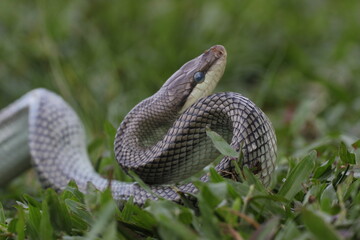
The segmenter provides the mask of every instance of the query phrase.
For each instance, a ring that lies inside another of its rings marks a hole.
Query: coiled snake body
[[[0,112],[0,185],[4,185],[30,166],[30,157],[43,185],[63,189],[71,179],[75,180],[80,190],[85,191],[89,182],[102,191],[110,185],[114,199],[125,200],[132,196],[135,203],[142,204],[148,199],[155,199],[159,196],[179,202],[179,196],[171,185],[176,185],[177,189],[185,193],[194,193],[198,190],[192,183],[182,184],[177,183],[198,172],[220,155],[206,134],[207,127],[223,136],[235,150],[243,152],[242,164],[246,165],[256,173],[265,185],[269,182],[276,156],[276,138],[271,124],[265,114],[248,99],[239,94],[230,92],[210,94],[223,74],[226,63],[226,52],[224,47],[217,45],[185,64],[167,80],[157,93],[137,105],[125,118],[118,129],[115,141],[115,154],[120,165],[126,170],[132,170],[147,184],[155,195],[143,189],[136,183],[126,183],[114,180],[110,182],[95,172],[87,154],[83,127],[75,112],[58,95],[43,89],[33,90]],[[232,161],[229,157],[224,157],[215,168],[221,174],[225,176],[234,171]],[[206,181],[208,176],[203,176],[201,180]]]

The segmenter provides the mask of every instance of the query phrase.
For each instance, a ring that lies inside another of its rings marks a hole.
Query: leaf
[[[192,231],[192,229],[183,224],[179,224],[179,222],[172,218],[169,218],[163,215],[158,216],[158,221],[162,223],[159,227],[159,231],[160,235],[163,239],[197,239],[197,235]]]
[[[197,235],[196,235],[191,227],[183,222],[184,221],[186,222],[193,217],[188,215],[192,213],[187,209],[173,202],[165,200],[160,200],[158,201],[154,201],[150,202],[150,206],[146,209],[151,213],[152,213],[156,220],[158,224],[158,229],[161,239],[197,239]]]
[[[227,183],[225,182],[220,182],[218,183],[210,183],[205,185],[200,188],[201,191],[199,193],[199,199],[200,199],[205,202],[206,200],[206,204],[210,206],[211,209],[214,209],[222,200],[226,198],[227,194]]]
[[[313,151],[310,153],[299,163],[291,170],[285,182],[279,191],[279,195],[283,196],[289,200],[293,200],[292,199],[302,188],[302,183],[303,183],[307,180],[311,173],[314,167],[315,163],[314,164],[316,157],[316,153],[317,152]]]
[[[79,190],[77,186],[75,181],[71,180],[64,190],[61,195],[62,199],[70,199],[75,200],[80,202],[84,202],[84,194],[80,191]]]
[[[116,211],[116,207],[114,203],[115,202],[109,201],[107,204],[102,207],[95,223],[87,234],[85,238],[86,239],[92,240],[97,239],[100,234],[104,232],[107,228],[107,226],[111,220],[114,220],[114,214]]]
[[[198,198],[199,202],[199,208],[201,213],[201,217],[195,222],[199,224],[194,225],[203,236],[202,237],[206,239],[220,239],[220,231],[218,227],[219,223],[218,219],[214,214],[214,208],[220,203],[221,199],[214,195],[206,184],[200,190]],[[221,183],[215,183],[218,184],[222,184],[226,182]]]
[[[243,167],[243,172],[247,181],[250,185],[253,184],[255,185],[256,189],[260,191],[265,193],[267,192],[265,187],[264,186],[256,176],[254,176],[253,172],[246,166]]]
[[[323,218],[311,211],[304,208],[302,211],[302,219],[307,229],[313,234],[315,238],[321,240],[325,239],[328,240],[336,240],[341,239],[340,237],[332,226],[326,222],[325,222]]]
[[[17,235],[17,239],[20,240],[24,240],[25,238],[25,216],[24,209],[20,206],[16,206],[17,210],[18,216],[15,227]]]
[[[359,188],[360,190],[360,179],[354,180],[356,181],[351,182],[349,187],[343,189],[346,189],[346,192],[344,197],[345,199],[348,198],[356,199],[356,195],[360,193],[358,190]],[[353,201],[353,204],[358,205],[360,202]]]
[[[321,208],[322,210],[331,214],[332,207],[335,202],[338,202],[338,200],[336,192],[332,184],[329,184],[322,193],[320,198],[320,202]]]
[[[64,231],[69,234],[70,234],[72,229],[70,213],[63,199],[59,197],[53,189],[50,188],[46,190],[46,200],[48,204],[49,208],[50,217],[51,221],[54,226],[54,228],[60,231]]]
[[[182,212],[180,213],[179,213],[178,217],[179,221],[186,225],[191,224],[191,223],[193,219],[193,212],[188,208],[184,208]]]
[[[40,239],[46,240],[49,239],[53,239],[53,228],[50,221],[50,216],[48,206],[46,201],[43,201],[42,204],[42,214],[40,222],[40,228],[39,235]]]
[[[23,198],[25,199],[28,204],[29,205],[33,205],[34,207],[41,208],[41,202],[37,200],[31,196],[25,193],[24,195],[23,193]]]
[[[346,164],[354,164],[356,163],[355,159],[355,155],[354,153],[350,153],[347,148],[344,142],[341,142],[340,144],[339,151],[339,155],[342,162]]]
[[[41,209],[40,207],[36,207],[31,204],[29,204],[28,223],[27,230],[30,236],[34,239],[38,239],[39,237],[39,233],[41,217]]]
[[[16,233],[16,226],[19,218],[20,217],[11,219],[8,225],[8,229],[7,230],[12,233]],[[16,205],[15,208],[17,208]]]
[[[151,230],[156,227],[155,226],[155,220],[153,216],[153,215],[146,211],[145,211],[136,205],[133,204],[133,198],[130,198],[125,204],[123,209],[119,215],[120,216],[120,220],[126,223],[134,224],[138,226],[147,230]]]
[[[323,176],[327,174],[331,174],[332,172],[332,171],[331,167],[334,161],[335,161],[335,157],[333,157],[328,160],[315,169],[313,177],[318,179]]]
[[[132,197],[127,201],[126,201],[124,206],[120,214],[121,220],[127,222],[129,222],[131,218],[132,215],[134,214],[136,207],[133,203],[133,197]]]
[[[210,169],[210,176],[211,182],[217,183],[219,182],[223,182],[224,180],[224,179],[212,166]]]
[[[227,156],[237,158],[239,157],[239,153],[234,150],[219,134],[211,130],[207,126],[206,131],[206,133],[209,138],[210,136],[210,138],[213,143],[215,147],[219,152],[225,156]]]
[[[123,239],[125,240],[126,238],[122,236],[117,235],[117,224],[115,220],[113,220],[107,225],[103,231],[102,239],[109,240],[117,239],[119,240]],[[96,239],[98,239],[97,237]]]
[[[77,202],[71,199],[66,199],[65,202],[66,206],[68,207],[70,211],[78,217],[80,221],[87,224],[87,225],[91,225],[93,221],[92,217],[88,211],[87,210],[85,205],[79,202]]]

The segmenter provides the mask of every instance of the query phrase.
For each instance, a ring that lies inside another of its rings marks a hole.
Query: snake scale
[[[191,183],[181,183],[181,181],[197,173],[217,158],[220,154],[206,134],[206,128],[210,128],[225,138],[237,152],[242,151],[243,157],[242,163],[252,169],[264,184],[268,185],[276,157],[276,137],[271,123],[263,112],[251,101],[238,93],[228,92],[211,94],[224,72],[227,55],[224,46],[216,45],[185,64],[169,78],[155,94],[136,105],[127,115],[118,128],[115,140],[115,153],[117,161],[125,171],[133,170],[153,191],[146,191],[137,183],[127,183],[114,180],[109,181],[94,171],[87,153],[84,129],[77,115],[61,97],[45,89],[35,89],[7,107],[0,111],[0,185],[3,186],[32,165],[35,169],[43,186],[52,187],[59,190],[64,189],[70,180],[74,180],[81,191],[86,191],[89,181],[99,190],[103,190],[110,186],[114,198],[118,200],[126,200],[133,196],[134,202],[141,205],[148,199],[156,199],[160,196],[175,201],[181,201],[177,190],[186,193],[197,193],[197,188]],[[234,171],[234,159],[224,156],[215,168],[222,176],[229,177]],[[200,180],[207,181],[208,176],[204,175]]]

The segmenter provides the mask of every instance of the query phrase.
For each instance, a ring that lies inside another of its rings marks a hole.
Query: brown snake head
[[[224,47],[220,45],[215,45],[207,50],[202,54],[186,63],[168,79],[159,91],[167,92],[168,96],[168,99],[175,104],[180,104],[181,109],[179,113],[184,111],[196,101],[201,98],[207,96],[212,93],[218,82],[221,78],[224,72],[226,64],[227,53]]]

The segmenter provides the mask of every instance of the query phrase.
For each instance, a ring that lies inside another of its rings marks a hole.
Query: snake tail
[[[30,150],[28,144],[28,121],[30,97],[27,95],[18,100],[0,112],[0,187],[7,185],[11,180],[19,175],[30,167]]]

